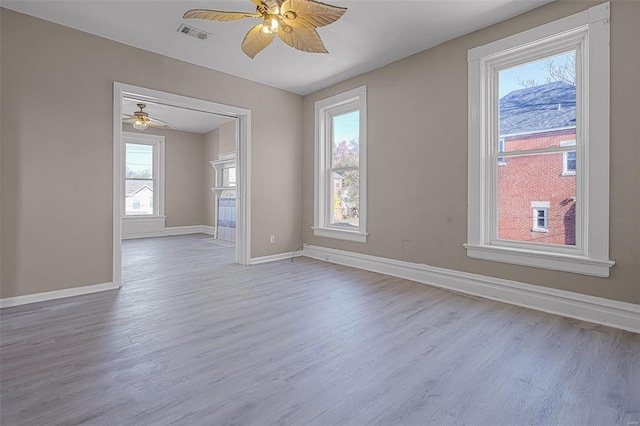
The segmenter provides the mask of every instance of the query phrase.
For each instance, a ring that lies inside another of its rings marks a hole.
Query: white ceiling
[[[131,115],[140,109],[135,105],[138,103],[143,103],[147,106],[143,110],[148,113],[150,118],[159,119],[169,124],[175,130],[203,134],[207,133],[234,119],[232,118],[205,112],[152,102],[143,99],[139,100],[132,98],[124,98],[122,104],[122,110],[123,114]]]
[[[143,49],[304,95],[419,52],[451,39],[501,21],[547,3],[553,0],[325,0],[326,3],[348,8],[344,16],[337,22],[317,30],[330,54],[312,54],[294,50],[277,39],[252,60],[242,53],[240,46],[246,32],[260,21],[248,19],[231,22],[219,22],[181,19],[185,11],[196,8],[254,12],[256,7],[250,0],[202,1],[142,0],[138,1],[67,0],[61,1],[3,0],[2,7],[37,17]],[[204,41],[176,32],[182,22],[212,34],[208,40]]]

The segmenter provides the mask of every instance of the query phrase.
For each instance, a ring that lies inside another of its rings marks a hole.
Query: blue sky
[[[523,89],[523,87],[517,84],[518,77],[522,80],[536,80],[540,84],[545,84],[546,82],[545,78],[546,76],[544,69],[545,62],[549,59],[553,59],[556,64],[561,65],[565,64],[568,60],[569,54],[564,54],[558,56],[541,60],[506,70],[500,72],[499,77],[500,81],[499,96],[501,98],[512,91]]]
[[[126,164],[133,172],[141,172],[145,170],[152,170],[153,152],[153,147],[150,145],[144,145],[128,143],[126,145]]]
[[[334,135],[334,140],[338,142],[343,141],[349,141],[359,137],[359,111],[355,111],[353,112],[334,117],[333,125]]]

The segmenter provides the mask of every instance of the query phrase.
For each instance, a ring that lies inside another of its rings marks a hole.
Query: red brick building
[[[576,151],[502,157],[498,158],[498,239],[566,245],[575,245],[576,232]],[[575,86],[557,82],[513,92],[500,99],[500,132],[499,151],[509,153],[554,147],[575,145],[576,138],[575,123]]]

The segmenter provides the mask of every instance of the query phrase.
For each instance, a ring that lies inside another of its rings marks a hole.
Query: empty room
[[[631,0],[431,0],[420,1],[288,0],[185,1],[7,0],[0,5],[0,416],[1,425],[371,425],[639,425],[640,414],[640,2]]]

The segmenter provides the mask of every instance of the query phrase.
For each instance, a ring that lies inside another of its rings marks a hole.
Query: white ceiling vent
[[[202,30],[183,24],[181,24],[177,31],[191,36],[197,38],[201,40],[206,40],[210,35],[210,33],[208,33]]]

